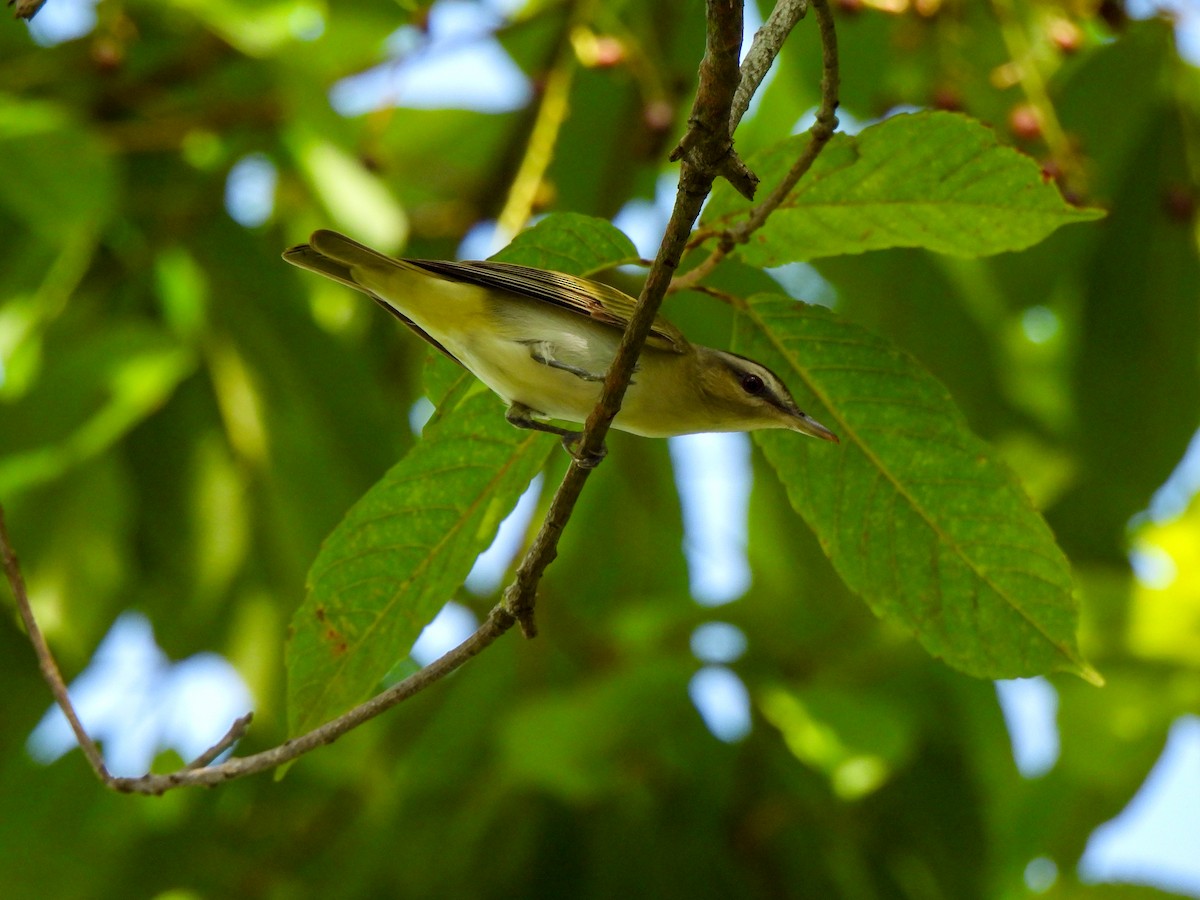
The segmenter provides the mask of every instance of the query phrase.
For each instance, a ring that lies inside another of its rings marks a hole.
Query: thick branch
[[[759,181],[734,152],[728,116],[740,78],[738,62],[741,44],[741,23],[743,11],[741,0],[711,0],[708,4],[708,27],[706,52],[700,66],[697,96],[689,120],[689,128],[670,156],[671,161],[684,160],[700,171],[724,177],[747,199],[752,199]],[[735,34],[728,26],[736,21],[738,30]],[[720,110],[725,115],[718,121],[715,117]]]
[[[601,454],[604,440],[621,404],[638,357],[677,268],[693,225],[716,177],[737,169],[727,125],[738,80],[738,61],[742,29],[742,5],[740,0],[708,0],[706,52],[700,67],[698,91],[689,120],[689,130],[671,157],[683,159],[675,204],[658,253],[642,291],[638,305],[607,374],[598,404],[589,417],[578,452],[585,459]],[[518,568],[515,578],[504,594],[504,605],[520,622],[527,637],[536,634],[533,616],[538,582],[557,554],[557,544],[591,470],[573,462],[556,492],[542,526]]]

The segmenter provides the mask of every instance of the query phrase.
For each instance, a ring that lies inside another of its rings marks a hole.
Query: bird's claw
[[[562,444],[565,450],[569,453],[580,468],[591,469],[597,467],[607,454],[607,446],[603,443],[598,451],[585,453],[581,451],[582,432],[571,432],[564,435],[562,439]]]

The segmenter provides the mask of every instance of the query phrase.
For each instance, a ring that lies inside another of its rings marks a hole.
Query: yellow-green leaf
[[[974,257],[1019,250],[1037,243],[1062,225],[1099,218],[1102,210],[1069,206],[1033,159],[999,143],[993,130],[965,116],[941,111],[893,116],[854,137],[837,134],[787,199],[737,252],[749,264],[767,266],[894,247],[919,247],[956,256]],[[784,140],[747,160],[766,188],[781,180],[809,141],[807,134]],[[751,205],[723,182],[715,189],[702,221],[708,228],[736,227]]]

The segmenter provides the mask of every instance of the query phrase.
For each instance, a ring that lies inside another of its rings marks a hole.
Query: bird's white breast
[[[467,368],[505,401],[521,403],[546,416],[577,422],[584,421],[598,399],[601,383],[584,379],[567,371],[552,367],[534,358],[532,345],[540,342],[550,347],[555,360],[603,377],[611,360],[620,336],[615,330],[612,337],[605,333],[611,330],[593,324],[573,314],[539,310],[536,315],[504,315],[490,327],[465,330],[430,327],[418,322]]]

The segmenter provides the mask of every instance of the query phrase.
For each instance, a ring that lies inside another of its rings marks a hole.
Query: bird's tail
[[[339,233],[328,230],[317,230],[311,237],[309,243],[296,246],[284,251],[283,258],[290,263],[304,269],[316,272],[342,284],[367,293],[373,293],[356,278],[353,270],[356,266],[367,270],[371,267],[396,265],[397,262]]]
[[[381,289],[383,282],[379,279],[404,273],[420,272],[423,280],[442,277],[428,274],[409,261],[392,259],[333,231],[319,230],[312,234],[309,243],[295,246],[284,251],[283,258],[288,262],[301,268],[315,272],[366,294],[438,350],[458,364],[459,360],[438,341],[420,327],[394,303],[382,295]]]

